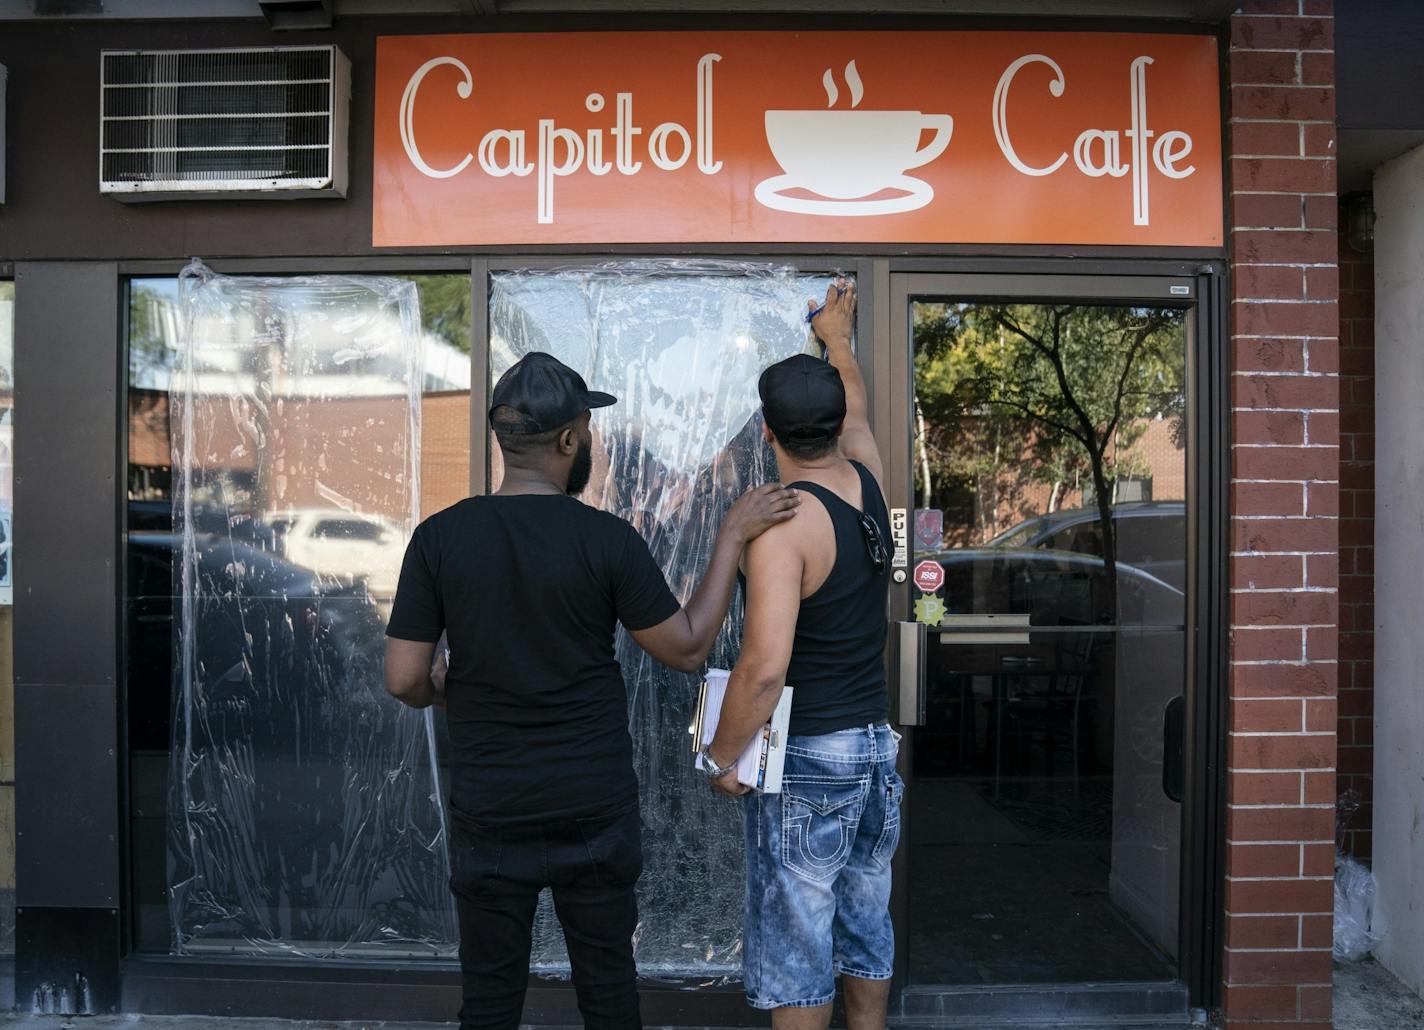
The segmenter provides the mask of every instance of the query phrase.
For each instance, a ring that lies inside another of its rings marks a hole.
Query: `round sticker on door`
[[[913,574],[914,583],[919,590],[926,593],[932,593],[938,590],[945,584],[945,574],[943,568],[936,560],[923,560],[915,566]]]

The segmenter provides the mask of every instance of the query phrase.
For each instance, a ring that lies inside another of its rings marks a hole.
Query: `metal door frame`
[[[1227,432],[1229,410],[1223,268],[1219,263],[1076,261],[1030,262],[980,262],[876,261],[871,292],[882,299],[873,319],[873,359],[878,375],[871,418],[886,470],[889,506],[913,509],[911,466],[913,385],[911,305],[917,298],[1008,299],[1028,301],[1131,302],[1187,309],[1186,371],[1188,433],[1186,479],[1188,526],[1185,692],[1188,700],[1185,792],[1181,833],[1182,865],[1179,918],[1178,981],[1111,984],[917,985],[909,984],[908,929],[912,908],[908,890],[909,848],[902,846],[895,860],[892,909],[898,936],[892,1015],[908,1021],[974,1018],[977,1022],[1016,1025],[1024,1018],[1052,1012],[1064,1019],[1159,1018],[1182,1012],[1183,1001],[1197,1009],[1213,1010],[1220,1002],[1220,967],[1224,930],[1224,868],[1226,652],[1229,454]],[[890,619],[909,620],[911,587],[892,585]],[[901,772],[911,781],[910,746],[901,754]],[[903,814],[907,838],[915,815],[912,799]]]

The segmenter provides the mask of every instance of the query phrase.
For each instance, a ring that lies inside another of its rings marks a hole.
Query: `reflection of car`
[[[255,691],[275,697],[308,694],[315,683],[336,687],[358,672],[379,682],[384,620],[361,586],[339,586],[267,551],[222,537],[200,534],[195,538],[197,582],[191,627],[195,633],[196,673],[208,704]],[[171,678],[177,653],[174,632],[180,621],[175,610],[182,587],[174,581],[174,565],[182,553],[182,537],[174,533],[140,531],[129,533],[127,558],[130,604],[127,648],[131,732],[137,748],[165,749],[168,745]]]
[[[128,516],[128,528],[130,532],[151,531],[170,531],[173,525],[173,502],[167,499],[152,501],[129,501],[127,506]]]
[[[187,593],[173,575],[183,568],[184,536],[169,532],[138,531],[128,536],[129,618],[126,693],[129,727],[131,787],[135,800],[134,840],[139,932],[149,939],[171,932],[165,886],[181,882],[189,892],[186,911],[202,911],[206,933],[239,938],[270,918],[290,921],[294,939],[324,940],[331,911],[376,912],[395,940],[420,939],[410,925],[427,906],[407,898],[388,904],[380,900],[404,887],[389,885],[388,863],[343,879],[355,835],[400,831],[431,840],[428,770],[417,764],[425,736],[383,689],[384,618],[363,584],[345,585],[273,554],[271,548],[216,533],[193,534]],[[183,659],[190,658],[191,690],[183,691]],[[176,825],[184,829],[179,847],[169,837]]]
[[[227,508],[195,503],[188,511],[189,523],[194,532],[232,536],[245,540],[254,540],[254,526],[250,519],[234,519]],[[127,507],[129,532],[171,532],[174,525],[174,502],[165,500],[129,501]],[[262,540],[270,539],[270,534]]]
[[[1183,591],[1137,567],[1119,563],[1117,570],[1117,617],[1111,612],[1105,562],[1091,555],[1043,549],[1017,550],[989,548],[942,551],[936,558],[947,574],[943,595],[949,614],[1028,614],[1033,627],[1108,625],[1178,625],[1185,615]]]
[[[325,576],[338,578],[345,582],[364,580],[373,595],[386,598],[394,596],[406,544],[405,535],[398,526],[378,516],[339,510],[311,509],[274,513],[266,521],[272,532],[278,551],[289,561]]]
[[[1163,791],[1168,705],[1183,692],[1186,653],[1185,596],[1180,589],[1131,564],[1117,564],[1115,612],[1106,565],[1100,557],[1068,551],[995,547],[942,552],[935,556],[945,571],[946,632],[929,633],[925,726],[916,742],[916,762],[930,773],[971,769],[991,776],[996,799],[1010,777],[1052,785],[1060,777],[1072,785],[1072,820],[1038,832],[1077,834],[1110,816],[1111,824],[1094,831],[1109,839],[1108,898],[1166,951],[1176,942],[1175,901],[1180,881],[1176,835],[1180,829],[1181,806]],[[1111,775],[1111,798],[1089,796],[1079,808],[1081,786]],[[979,618],[955,626],[954,615],[1028,615],[1027,626]],[[1040,801],[1008,811],[1012,820],[1041,820],[1048,807]]]
[[[1121,503],[1113,507],[1117,562],[1141,569],[1181,590],[1185,589],[1186,529],[1184,501],[1145,501]],[[988,542],[985,547],[1010,550],[1051,549],[1102,558],[1103,554],[1102,532],[1099,512],[1096,508],[1080,508],[1060,511],[1031,518],[1011,528]]]

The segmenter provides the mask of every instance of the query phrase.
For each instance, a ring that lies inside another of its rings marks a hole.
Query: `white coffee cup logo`
[[[915,210],[928,204],[935,195],[929,183],[905,173],[939,158],[949,144],[953,129],[952,116],[909,111],[857,109],[863,97],[863,84],[853,59],[843,72],[850,91],[851,109],[834,109],[840,94],[830,68],[823,77],[828,101],[826,110],[769,110],[765,112],[766,138],[783,173],[765,180],[756,186],[755,197],[763,206],[787,212],[831,216],[870,216]],[[894,197],[870,199],[885,190],[900,191]],[[935,132],[928,144],[920,146],[924,130]],[[790,195],[792,190],[806,190],[817,197]]]

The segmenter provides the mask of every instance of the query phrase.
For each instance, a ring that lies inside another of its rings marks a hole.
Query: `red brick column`
[[[1231,22],[1229,120],[1232,323],[1232,585],[1225,1012],[1227,1027],[1329,1028],[1331,1018],[1331,920],[1336,747],[1339,413],[1333,0],[1246,0]]]
[[[1367,862],[1371,857],[1373,745],[1374,559],[1375,472],[1374,461],[1374,269],[1372,257],[1350,250],[1342,227],[1339,255],[1340,267],[1341,438],[1340,471],[1340,603],[1338,761],[1340,790],[1356,789],[1364,804],[1348,824],[1345,851]]]

